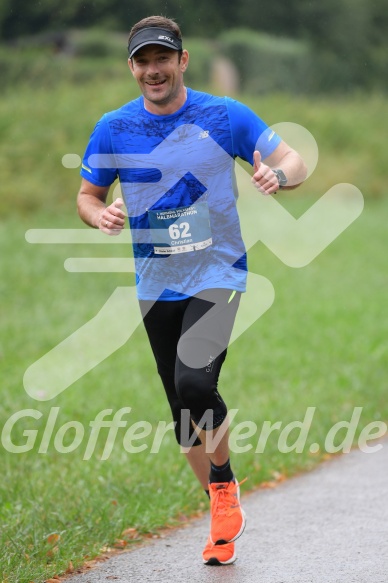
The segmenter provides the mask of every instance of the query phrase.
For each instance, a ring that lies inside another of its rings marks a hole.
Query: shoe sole
[[[237,560],[237,557],[235,553],[229,560],[225,561],[220,561],[215,557],[213,557],[207,560],[203,560],[203,561],[205,565],[214,566],[222,566],[229,565],[233,563]]]

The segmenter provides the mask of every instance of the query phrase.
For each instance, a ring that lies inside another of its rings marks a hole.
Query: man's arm
[[[77,198],[77,202],[78,214],[85,223],[94,228],[97,228],[110,235],[117,235],[123,230],[125,223],[125,215],[121,208],[124,204],[123,200],[118,198],[110,205],[106,207],[106,201],[110,186],[104,187],[97,186],[83,178]]]
[[[307,168],[300,155],[283,141],[282,141],[270,155],[263,162],[259,151],[254,151],[254,173],[252,179],[253,184],[264,194],[273,194],[280,188],[278,178],[273,170],[277,169],[282,170],[287,179],[287,185],[281,188],[285,190],[293,189],[300,185],[305,179],[307,175]]]

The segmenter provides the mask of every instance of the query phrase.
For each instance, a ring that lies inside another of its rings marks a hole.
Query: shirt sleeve
[[[253,165],[253,154],[255,150],[260,151],[263,160],[270,155],[281,142],[281,138],[259,117],[247,106],[233,99],[226,98],[228,111],[232,134],[234,155],[237,156]]]
[[[91,136],[83,158],[80,172],[81,176],[90,182],[98,186],[110,186],[116,179],[118,175],[118,170],[114,166],[115,161],[109,129],[104,115],[97,123]]]

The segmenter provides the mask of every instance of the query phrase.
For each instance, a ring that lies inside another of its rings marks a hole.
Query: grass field
[[[0,572],[3,582],[37,583],[80,564],[110,547],[130,546],[135,541],[207,508],[206,498],[194,481],[169,431],[157,453],[149,452],[159,420],[171,421],[144,332],[140,327],[125,345],[52,401],[35,401],[24,392],[23,375],[28,366],[93,317],[117,287],[133,285],[132,277],[122,273],[68,273],[62,264],[69,257],[112,257],[112,246],[32,245],[25,241],[25,232],[32,228],[81,228],[73,203],[79,182],[78,171],[62,168],[61,157],[68,152],[81,154],[94,123],[104,111],[115,107],[128,99],[125,82],[93,85],[84,84],[70,89],[58,86],[48,93],[38,89],[9,94],[0,102],[2,155],[1,297],[3,306],[0,354],[2,427],[17,411],[34,410],[42,416],[38,419],[26,416],[15,422],[10,436],[16,446],[35,441],[32,451],[10,453],[5,439],[0,449],[3,480],[0,485]],[[360,96],[346,102],[313,102],[274,96],[250,103],[270,123],[291,120],[306,126],[315,136],[321,149],[318,169],[301,190],[280,200],[297,217],[335,182],[353,182],[364,192],[366,203],[362,216],[311,264],[299,270],[286,267],[259,242],[250,253],[250,270],[267,277],[274,285],[276,295],[273,307],[231,346],[219,387],[230,408],[239,409],[232,426],[247,421],[255,423],[260,431],[242,444],[253,444],[251,451],[233,454],[233,465],[239,478],[249,476],[244,491],[312,468],[325,457],[324,438],[337,421],[349,421],[356,406],[363,408],[354,440],[369,422],[388,421],[387,379],[387,322],[383,314],[386,301],[387,202],[385,193],[382,119],[387,119],[387,106],[378,96],[364,102]],[[278,433],[270,434],[263,453],[254,453],[263,423],[302,421],[308,406],[316,409],[303,453],[278,451]],[[119,429],[110,458],[101,461],[109,430],[102,429],[90,459],[84,459],[92,422],[103,409],[112,409],[112,415],[124,406],[132,409],[123,417],[128,425]],[[126,429],[141,421],[152,423],[152,434],[135,442],[148,446],[141,453],[128,453],[122,445]],[[84,438],[73,452],[59,454],[56,445],[71,446],[75,431],[61,432],[66,423],[77,421],[85,430]],[[57,416],[51,439],[44,427],[56,412]],[[125,245],[116,245],[113,256],[127,257],[128,251]],[[321,446],[315,455],[308,450],[313,442]],[[104,343],[104,329],[99,336]]]

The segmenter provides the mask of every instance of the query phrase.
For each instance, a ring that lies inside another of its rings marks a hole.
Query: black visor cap
[[[168,47],[168,48],[179,51],[182,50],[182,40],[177,37],[174,33],[165,29],[157,27],[147,27],[136,33],[132,38],[128,46],[129,58],[130,58],[141,48],[150,44],[156,44]]]

